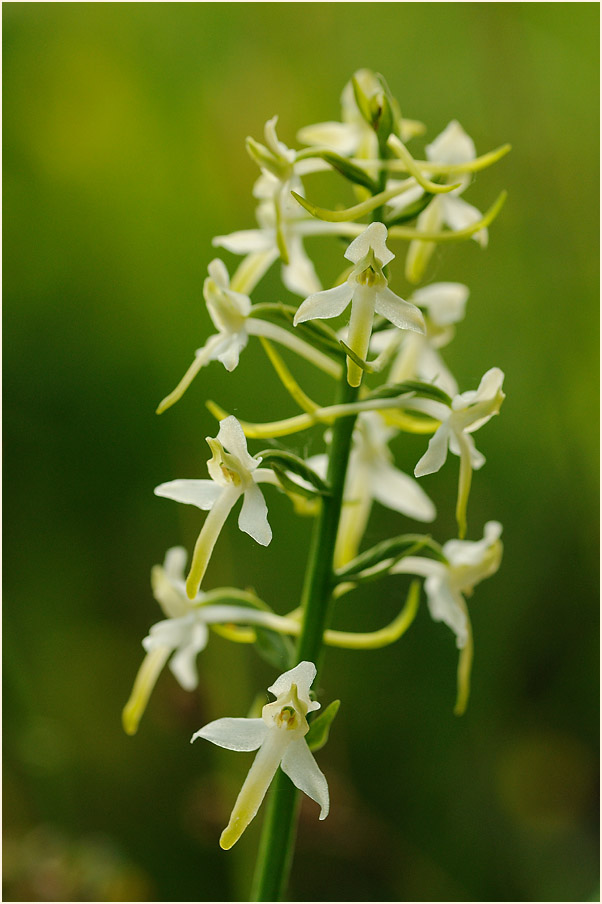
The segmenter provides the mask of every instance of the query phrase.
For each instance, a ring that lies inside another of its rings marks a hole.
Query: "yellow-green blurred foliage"
[[[478,437],[488,465],[474,476],[468,535],[475,540],[491,517],[504,522],[505,559],[499,575],[479,587],[471,604],[476,647],[473,696],[465,718],[453,717],[456,646],[449,630],[430,621],[425,605],[403,642],[383,652],[330,652],[322,677],[321,700],[342,699],[341,710],[320,761],[332,787],[332,815],[321,824],[311,803],[303,808],[291,893],[295,900],[582,900],[595,894],[597,878],[597,343],[598,6],[590,3],[321,3],[61,4],[11,3],[4,12],[5,760],[6,900],[246,900],[260,819],[228,855],[216,843],[250,758],[187,741],[205,720],[244,713],[274,675],[251,651],[214,637],[200,660],[201,691],[186,695],[165,672],[135,739],[122,734],[119,715],[142,655],[140,640],[161,614],[149,591],[149,569],[177,542],[191,547],[203,515],[153,497],[152,488],[164,479],[205,476],[206,435],[215,435],[215,423],[202,404],[210,396],[241,417],[263,419],[295,413],[256,346],[248,349],[234,375],[213,364],[176,407],[157,419],[153,408],[178,380],[211,327],[200,295],[214,235],[253,226],[255,165],[244,154],[245,135],[260,137],[264,121],[278,112],[281,138],[291,145],[299,126],[339,116],[339,91],[356,68],[368,66],[384,73],[406,116],[426,121],[429,141],[454,117],[474,137],[479,153],[510,140],[513,153],[477,179],[466,198],[484,209],[505,186],[510,196],[484,253],[474,242],[437,251],[427,278],[465,281],[471,289],[467,316],[446,356],[463,389],[475,388],[483,371],[496,364],[507,373],[504,410]],[[294,521],[286,499],[269,499],[274,542],[264,551],[231,525],[220,539],[206,585],[252,585],[281,612],[297,605],[310,523]],[[368,630],[388,622],[398,609],[406,586],[397,578],[348,599],[335,624]],[[440,505],[434,535],[443,542],[452,535],[457,462],[423,484]],[[399,517],[379,509],[370,524],[368,542],[405,529]],[[410,469],[424,449],[423,440],[395,446],[401,464]],[[276,269],[257,290],[258,301],[282,297]],[[340,264],[340,243],[316,250],[331,276]],[[304,366],[295,365],[308,390],[330,400]],[[319,435],[294,439],[300,451],[319,451]],[[405,294],[399,245],[393,289]],[[338,176],[314,189],[334,193]]]

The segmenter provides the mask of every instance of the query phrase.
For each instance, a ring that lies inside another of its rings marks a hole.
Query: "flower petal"
[[[235,254],[246,254],[267,251],[273,248],[275,241],[271,232],[267,230],[254,229],[237,231],[228,235],[214,237],[211,244],[215,247],[221,247]]]
[[[240,353],[246,346],[248,341],[248,334],[243,330],[228,337],[228,341],[220,348],[215,356],[224,366],[228,372],[231,372],[238,366]]]
[[[459,231],[470,226],[482,219],[482,213],[475,207],[469,204],[461,198],[453,197],[442,197],[442,203],[444,220],[452,231]],[[486,247],[488,243],[488,230],[484,228],[478,231],[471,237],[483,247]]]
[[[302,297],[306,297],[311,294],[319,292],[322,287],[313,263],[305,251],[300,235],[287,235],[287,246],[289,263],[282,266],[282,279],[285,286],[290,291]]]
[[[429,317],[435,325],[442,327],[458,322],[464,317],[466,303],[469,295],[468,287],[460,283],[450,282],[442,282],[429,285],[417,290],[413,293],[412,300],[415,304],[427,309]]]
[[[428,161],[455,164],[464,163],[476,158],[476,149],[473,141],[456,120],[452,120],[446,127],[425,149]]]
[[[262,744],[269,729],[261,718],[250,719],[246,718],[231,718],[227,717],[210,722],[198,731],[194,733],[191,739],[191,743],[198,738],[203,738],[218,746],[238,752],[246,752],[258,749]]]
[[[297,137],[300,142],[307,145],[324,146],[345,155],[351,154],[356,148],[358,141],[358,131],[356,127],[350,124],[333,121],[328,121],[303,127],[297,133]]]
[[[219,430],[216,439],[233,455],[238,459],[245,468],[252,471],[257,467],[258,461],[249,454],[245,435],[239,422],[232,414],[219,422]]]
[[[429,576],[425,582],[425,590],[430,613],[434,621],[443,621],[456,635],[458,648],[462,649],[465,645],[468,638],[468,632],[466,615],[464,611],[463,600],[460,594],[452,590],[448,579],[436,576]]]
[[[206,647],[209,635],[207,626],[197,617],[191,627],[188,643],[180,645],[169,662],[169,668],[183,689],[189,691],[194,690],[198,685],[198,674],[196,660],[198,653]]]
[[[326,319],[338,316],[347,306],[351,300],[354,290],[354,286],[346,282],[339,286],[313,294],[304,300],[296,312],[294,319],[294,325],[313,319]]]
[[[329,811],[329,792],[326,778],[319,768],[315,759],[304,738],[300,738],[291,742],[288,746],[281,761],[281,768],[294,784],[298,788],[321,806],[320,820],[326,819]]]
[[[419,461],[414,470],[415,477],[419,477],[439,471],[447,459],[447,454],[449,439],[449,428],[447,424],[442,424],[437,430],[430,441],[426,452]]]
[[[268,689],[274,696],[278,697],[283,693],[289,691],[294,683],[297,687],[297,693],[298,697],[304,704],[308,706],[308,712],[320,708],[320,704],[316,702],[311,702],[309,690],[316,676],[317,672],[315,664],[309,661],[303,661],[292,669],[285,672],[276,679],[276,680]]]
[[[196,479],[178,479],[161,484],[155,488],[154,493],[158,496],[193,505],[203,510],[210,510],[222,492],[222,488],[212,480]]]
[[[267,507],[262,492],[256,484],[252,483],[244,490],[243,503],[238,522],[239,528],[250,536],[263,546],[268,546],[272,538],[272,531],[267,519]]]
[[[400,329],[412,330],[422,334],[426,334],[426,327],[422,313],[416,306],[400,298],[387,287],[377,289],[375,307],[376,313],[384,317]]]
[[[372,249],[381,266],[384,266],[392,261],[395,256],[386,245],[387,236],[388,234],[386,226],[380,222],[373,222],[356,238],[349,245],[345,253],[345,258],[357,264],[365,258]]]
[[[422,522],[429,522],[434,520],[436,516],[436,510],[433,503],[416,480],[402,472],[386,462],[382,462],[375,466],[371,476],[371,485],[374,498],[384,506]]]

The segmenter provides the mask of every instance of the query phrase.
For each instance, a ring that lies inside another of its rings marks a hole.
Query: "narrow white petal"
[[[218,746],[238,752],[246,752],[258,749],[262,744],[269,729],[261,718],[222,718],[209,723],[192,735],[191,742],[199,738],[205,739]]]
[[[274,237],[271,231],[254,229],[255,230],[243,230],[232,233],[228,235],[215,237],[212,241],[213,247],[221,247],[235,254],[247,254],[266,251],[272,249],[275,243]]]
[[[430,441],[426,452],[419,461],[416,466],[414,472],[415,476],[419,477],[439,471],[447,459],[447,454],[449,439],[449,429],[447,424],[442,424],[437,430]]]
[[[228,337],[228,341],[223,348],[219,350],[215,357],[222,363],[228,372],[231,372],[238,366],[240,353],[246,346],[248,341],[248,337],[245,331],[241,331]]]
[[[433,503],[416,480],[402,472],[386,462],[383,462],[374,467],[371,477],[371,485],[374,498],[383,505],[417,520],[428,523],[436,518],[436,510]]]
[[[223,289],[228,289],[230,282],[228,271],[223,261],[218,258],[216,258],[210,262],[208,266],[208,272],[210,276],[219,287]]]
[[[426,578],[425,588],[430,614],[434,621],[442,621],[449,626],[456,635],[458,649],[464,648],[467,640],[468,634],[466,615],[463,610],[463,600],[457,592],[453,591],[447,579],[436,576]]]
[[[267,519],[267,507],[262,492],[256,484],[252,482],[244,492],[243,503],[238,522],[239,528],[250,536],[263,546],[268,546],[272,538],[272,531]]]
[[[171,548],[166,551],[163,567],[166,575],[171,579],[177,581],[184,581],[184,571],[187,560],[187,552],[185,548],[181,546],[177,546]]]
[[[296,235],[287,238],[287,247],[289,259],[289,263],[282,268],[282,279],[285,287],[295,294],[304,297],[321,291],[322,287],[314,266],[304,249],[301,238]]]
[[[302,302],[296,313],[294,320],[294,325],[313,319],[326,319],[338,316],[347,306],[351,300],[354,290],[354,286],[346,282],[339,286],[311,295]]]
[[[426,327],[423,316],[418,307],[400,298],[387,287],[377,289],[376,296],[375,309],[377,313],[384,317],[400,329],[412,330],[422,334],[426,334]]]
[[[282,759],[281,767],[291,780],[294,785],[319,804],[321,809],[319,820],[325,819],[329,811],[329,792],[326,778],[319,768],[315,759],[304,738],[300,738],[291,742],[287,748]]]
[[[123,710],[122,716],[123,726],[126,733],[132,735],[136,733],[138,726],[158,677],[171,651],[171,646],[154,648],[147,653],[138,671],[130,697]]]
[[[222,492],[222,488],[212,480],[198,479],[178,479],[161,484],[155,488],[154,493],[158,496],[180,502],[193,505],[203,510],[210,510]]]

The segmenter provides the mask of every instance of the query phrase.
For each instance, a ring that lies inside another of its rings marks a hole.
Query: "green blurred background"
[[[242,417],[264,419],[295,413],[254,344],[232,376],[214,364],[173,410],[156,419],[154,406],[175,384],[211,329],[200,293],[215,235],[253,226],[255,166],[244,152],[245,135],[260,137],[264,121],[278,112],[280,136],[291,145],[300,125],[339,117],[339,93],[355,69],[366,65],[384,73],[406,116],[426,122],[429,141],[456,117],[483,152],[510,140],[513,154],[478,178],[466,198],[484,209],[505,186],[510,196],[483,253],[473,241],[437,252],[427,279],[461,280],[471,287],[467,318],[445,356],[463,389],[475,388],[484,370],[498,364],[506,373],[504,410],[477,438],[489,464],[474,477],[468,533],[475,540],[491,517],[504,523],[505,559],[499,575],[479,587],[471,606],[476,644],[473,695],[465,718],[453,717],[456,648],[450,631],[431,622],[425,605],[405,639],[383,652],[330,652],[322,678],[322,701],[343,700],[331,741],[319,757],[331,785],[332,815],[320,824],[313,804],[303,808],[290,894],[292,900],[594,900],[598,885],[597,349],[598,345],[598,4],[589,3],[320,3],[62,4],[4,3],[5,704],[5,900],[246,900],[261,816],[230,854],[216,844],[251,757],[188,742],[191,733],[213,717],[245,714],[253,698],[275,675],[251,650],[214,637],[200,659],[201,691],[187,695],[168,672],[162,675],[136,738],[123,735],[119,716],[142,656],[140,640],[161,614],[150,593],[149,572],[170,545],[193,543],[203,517],[196,510],[155,499],[151,489],[164,479],[204,475],[207,435],[215,435],[215,423],[202,404],[209,395]],[[219,541],[205,586],[252,585],[281,612],[297,604],[310,523],[294,521],[286,498],[270,496],[274,543],[261,551],[231,523]],[[406,587],[398,578],[350,598],[336,625],[370,631],[394,617]],[[424,483],[442,512],[433,532],[442,542],[452,536],[456,461]],[[368,542],[403,530],[400,517],[379,508],[370,525]],[[410,469],[424,449],[423,439],[396,446],[399,464]],[[276,267],[258,288],[257,299],[282,297]],[[296,449],[319,451],[319,436],[297,436]],[[405,294],[400,245],[393,288]],[[309,390],[324,393],[302,366],[295,365]],[[333,175],[320,198],[341,186]],[[323,254],[341,256],[335,242]]]

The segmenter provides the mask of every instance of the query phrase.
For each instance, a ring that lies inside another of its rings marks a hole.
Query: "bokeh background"
[[[153,408],[177,381],[211,328],[200,294],[215,235],[253,226],[255,166],[244,151],[245,135],[260,137],[264,121],[278,112],[280,136],[292,145],[299,126],[339,116],[339,92],[354,70],[366,65],[384,73],[406,116],[424,120],[429,141],[456,117],[483,152],[510,140],[514,152],[476,180],[467,198],[484,210],[505,186],[510,195],[485,253],[473,242],[444,248],[433,260],[427,279],[459,279],[471,287],[467,318],[445,356],[464,388],[474,388],[488,366],[505,369],[507,398],[501,414],[478,435],[489,462],[475,477],[469,511],[471,539],[491,517],[504,523],[505,559],[498,575],[478,588],[471,606],[476,643],[472,700],[465,718],[453,717],[456,650],[450,631],[431,622],[425,605],[403,642],[381,652],[330,652],[322,677],[322,701],[343,700],[330,742],[319,757],[331,785],[332,815],[321,824],[311,803],[303,807],[290,900],[595,900],[598,893],[597,349],[598,345],[598,4],[589,3],[208,3],[62,4],[4,3],[4,410],[5,414],[4,757],[5,900],[246,900],[261,817],[228,855],[216,843],[251,758],[187,740],[206,720],[243,714],[275,673],[252,652],[214,636],[200,659],[199,694],[185,694],[167,671],[160,680],[136,738],[124,736],[119,717],[142,655],[140,640],[161,614],[150,593],[149,572],[170,545],[194,543],[202,515],[152,496],[155,484],[177,476],[202,476],[215,423],[203,405],[210,396],[241,417],[264,419],[295,413],[256,346],[249,347],[234,375],[212,365],[176,407],[157,419]],[[231,524],[220,539],[205,586],[252,585],[281,612],[296,605],[310,524],[293,519],[287,499],[271,497],[274,544],[261,551]],[[350,598],[335,624],[369,631],[392,619],[406,588],[399,578]],[[456,462],[424,482],[442,511],[433,533],[442,541],[452,536]],[[398,517],[380,508],[369,526],[370,541],[404,530]],[[285,298],[275,268],[258,289],[258,300]],[[341,245],[313,246],[327,273],[337,269]],[[396,445],[399,464],[411,469],[425,441]],[[299,451],[319,451],[319,434],[295,438]],[[399,246],[394,288],[404,295],[403,246]],[[344,186],[335,175],[315,188],[322,198]],[[297,363],[304,386],[317,395],[326,391]]]

